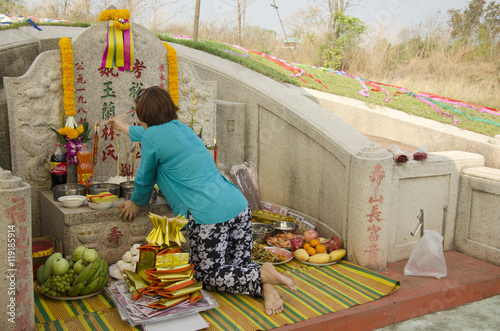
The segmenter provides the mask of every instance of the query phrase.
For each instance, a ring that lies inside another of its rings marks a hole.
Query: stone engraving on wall
[[[198,135],[202,129],[202,138],[206,145],[210,146],[214,145],[214,140],[216,136],[216,106],[215,102],[216,94],[216,82],[201,82],[193,68],[185,62],[179,61],[179,110],[178,115],[180,121],[191,126]]]
[[[137,94],[140,89],[152,86],[161,86],[168,90],[168,69],[167,50],[160,40],[148,30],[137,24],[132,25],[135,56],[131,71],[119,71],[115,69],[101,68],[101,62],[106,43],[106,23],[101,23],[89,28],[76,39],[72,41],[74,68],[75,102],[77,114],[74,118],[79,125],[86,119],[91,129],[88,144],[93,149],[94,125],[99,124],[97,163],[95,167],[95,176],[111,177],[117,175],[134,176],[140,164],[140,144],[131,142],[129,138],[114,132],[106,122],[110,117],[122,115],[126,123],[138,125],[138,121],[133,111]],[[40,232],[39,192],[50,188],[49,158],[57,141],[56,135],[48,129],[46,122],[58,130],[65,122],[63,99],[61,58],[59,49],[40,54],[26,74],[20,77],[4,77],[9,116],[9,125],[12,155],[12,168],[15,175],[20,177],[34,188],[32,196],[33,235],[38,236]],[[213,145],[216,127],[215,82],[205,82],[200,80],[193,69],[189,64],[179,61],[179,117],[182,122],[193,127],[198,134],[202,128],[203,140],[207,146]],[[68,182],[75,182],[75,178],[68,178]]]
[[[12,170],[13,174],[19,177],[25,182],[31,185],[32,189],[31,201],[33,222],[32,231],[34,237],[38,236],[40,231],[39,212],[39,190],[50,188],[50,166],[49,159],[54,150],[54,145],[57,141],[55,134],[48,130],[47,123],[56,127],[61,125],[62,103],[62,74],[60,53],[56,51],[47,51],[38,56],[26,74],[20,77],[12,78],[4,78],[8,111],[11,148]]]

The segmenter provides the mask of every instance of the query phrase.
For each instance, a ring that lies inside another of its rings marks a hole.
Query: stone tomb
[[[154,34],[140,25],[132,23],[132,32],[134,43],[134,59],[131,71],[119,71],[100,67],[107,40],[107,23],[103,22],[90,27],[72,42],[72,48],[74,52],[75,101],[77,114],[74,119],[81,124],[86,117],[90,130],[89,138],[94,139],[94,123],[99,122],[97,162],[95,169],[95,176],[111,177],[119,175],[134,176],[140,164],[140,144],[131,142],[128,136],[117,134],[106,124],[109,117],[123,115],[126,122],[132,124],[138,123],[135,113],[125,114],[134,108],[134,100],[139,90],[151,86],[159,86],[169,89],[169,68],[166,47]],[[61,59],[60,50],[51,50],[39,55],[25,75],[18,77],[4,77],[7,103],[12,157],[12,172],[33,187],[32,202],[33,236],[40,236],[40,203],[49,203],[47,199],[39,200],[41,191],[50,189],[50,166],[49,159],[57,139],[55,134],[46,127],[48,123],[58,130],[62,125],[64,119]],[[213,145],[216,134],[216,108],[215,99],[216,87],[215,82],[200,81],[194,70],[186,63],[179,60],[178,65],[179,117],[182,122],[191,126],[198,134],[203,127],[203,140],[207,146]],[[93,148],[94,140],[89,140],[89,148]],[[59,238],[67,248],[65,238]],[[71,175],[67,182],[75,182]],[[50,230],[44,230],[45,234],[50,234]]]
[[[104,210],[94,210],[87,206],[76,208],[64,208],[62,203],[54,200],[52,191],[40,191],[41,218],[42,224],[41,232],[43,236],[52,235],[62,242],[64,255],[69,256],[76,247],[81,245],[96,249],[100,257],[105,258],[110,265],[120,260],[122,256],[135,243],[146,244],[145,238],[153,228],[152,223],[148,217],[149,213],[174,217],[172,212],[165,199],[159,195],[155,203],[142,207],[133,222],[122,221],[117,219],[120,211],[116,206],[122,203],[123,199],[116,201],[111,208]]]

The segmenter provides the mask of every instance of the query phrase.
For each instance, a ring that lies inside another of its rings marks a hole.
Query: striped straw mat
[[[210,292],[220,305],[218,309],[212,309],[201,314],[211,327],[207,330],[266,330],[298,322],[376,300],[393,292],[400,286],[399,281],[393,279],[346,261],[342,261],[334,265],[319,267],[312,267],[293,260],[288,263],[276,266],[277,270],[293,280],[298,289],[297,294],[282,286],[277,287],[284,303],[284,312],[278,315],[270,316],[265,315],[263,299],[257,299],[244,295],[238,295],[219,292]],[[39,330],[142,330],[140,326],[132,327],[120,319],[119,313],[107,295],[103,291],[99,295],[82,300],[66,301],[59,301],[48,299],[35,292],[35,321]]]

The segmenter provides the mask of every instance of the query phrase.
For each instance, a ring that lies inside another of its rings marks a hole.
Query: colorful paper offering
[[[158,245],[148,244],[137,248],[140,252],[140,258],[136,268],[136,272],[129,271],[125,271],[127,284],[134,300],[137,300],[145,295],[155,297],[160,296],[164,298],[147,305],[152,308],[164,309],[172,307],[182,302],[194,303],[202,298],[201,290],[203,285],[195,279],[194,274],[193,265],[189,263],[189,253],[182,253],[180,247],[172,241],[170,246],[165,247],[165,243]],[[156,236],[162,231],[164,223],[166,229],[172,224],[171,228],[179,230],[183,227],[183,222],[178,222],[175,218],[171,224],[167,218],[152,214],[151,221],[158,226],[150,234],[151,237]],[[168,234],[166,230],[164,237]]]
[[[94,195],[87,194],[86,197],[87,197],[87,201],[95,203],[104,203],[108,202],[117,201],[119,198],[115,195],[109,192],[101,192],[101,193]]]
[[[175,242],[179,247],[183,242],[187,242],[180,230],[188,223],[184,216],[179,215],[174,218],[170,218],[170,219],[165,216],[162,217],[156,214],[150,213],[149,217],[152,222],[154,228],[153,229],[146,238],[146,241],[150,244],[160,246],[165,245],[170,247],[170,241]]]

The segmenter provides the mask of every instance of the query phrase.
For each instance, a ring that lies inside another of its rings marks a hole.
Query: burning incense
[[[115,144],[117,155],[117,176],[120,176],[120,158],[118,145],[117,136],[117,132],[115,129],[114,134],[114,138]]]

